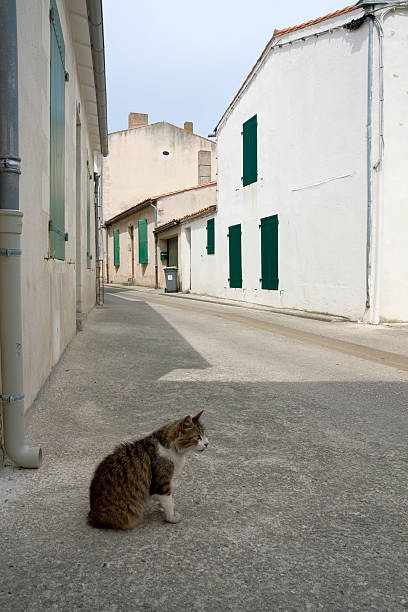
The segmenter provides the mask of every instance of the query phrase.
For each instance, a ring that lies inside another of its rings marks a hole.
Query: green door
[[[167,243],[168,261],[168,266],[171,267],[178,267],[178,236],[168,239]]]
[[[262,289],[273,290],[277,290],[279,285],[278,270],[278,214],[264,218],[262,218],[260,227],[261,229],[261,285]]]
[[[231,288],[242,288],[242,266],[241,243],[241,225],[237,224],[229,227],[229,231],[228,235],[229,241],[229,283]]]

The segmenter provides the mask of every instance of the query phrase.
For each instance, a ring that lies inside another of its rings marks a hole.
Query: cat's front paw
[[[179,513],[175,512],[172,516],[168,517],[166,517],[165,521],[171,523],[175,524],[179,523],[182,519],[182,517]]]

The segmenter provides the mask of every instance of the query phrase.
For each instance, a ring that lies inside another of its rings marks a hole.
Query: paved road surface
[[[84,329],[71,344],[29,417],[30,438],[43,446],[44,464],[38,472],[6,468],[0,475],[0,564],[0,609],[5,611],[74,610],[128,611],[288,611],[403,610],[408,608],[407,455],[408,328],[369,328],[353,324],[307,320],[245,308],[193,301],[146,291],[111,288],[104,307],[93,310]],[[138,437],[172,419],[204,408],[211,448],[187,461],[175,494],[177,508],[184,518],[179,525],[164,524],[158,508],[150,507],[139,527],[129,532],[94,530],[85,525],[88,486],[95,464],[120,441]]]

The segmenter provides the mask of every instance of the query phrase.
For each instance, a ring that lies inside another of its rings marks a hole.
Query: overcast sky
[[[220,0],[103,0],[108,104],[108,132],[127,129],[127,117],[129,112],[149,113],[149,123],[164,120],[182,127],[185,121],[193,121],[195,133],[206,136],[212,131],[269,40],[275,30],[299,24],[345,7],[353,2],[329,0]]]

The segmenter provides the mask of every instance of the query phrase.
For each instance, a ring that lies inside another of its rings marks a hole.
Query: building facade
[[[408,320],[408,278],[404,264],[408,257],[408,246],[404,230],[408,222],[408,185],[403,174],[408,158],[406,84],[408,76],[407,3],[360,3],[307,23],[284,30],[277,30],[217,126],[218,194],[216,228],[217,263],[213,285],[199,282],[196,290],[219,296],[277,307],[328,313],[370,322]]]
[[[103,48],[102,0],[40,0],[34,3],[7,0],[2,7],[4,19],[16,15],[17,48],[15,70],[18,63],[18,90],[16,94],[21,175],[14,205],[21,229],[21,326],[22,364],[24,387],[22,405],[13,408],[21,413],[28,409],[68,344],[95,303],[96,259],[95,220],[95,176],[100,174],[100,157],[107,154],[106,99],[103,52],[97,60],[91,48]],[[9,240],[6,219],[11,216],[6,203],[0,202],[0,238],[2,242]],[[7,385],[4,367],[11,354],[5,349],[7,326],[1,326],[3,395]],[[2,120],[10,133],[12,124],[12,111],[2,109]],[[2,272],[8,272],[4,260]],[[3,400],[3,410],[9,409]],[[18,393],[15,388],[7,393]],[[7,418],[4,412],[5,432]]]
[[[129,113],[128,129],[109,134],[109,155],[104,163],[103,184],[105,219],[109,219],[126,210],[131,206],[148,198],[154,194],[165,193],[213,181],[216,177],[216,143],[193,133],[193,124],[189,122],[184,123],[184,129],[163,121],[158,123],[148,124],[148,114]]]
[[[184,286],[181,263],[182,255],[180,238],[181,222],[193,214],[216,204],[216,181],[208,183],[153,196],[106,221],[108,248],[107,246],[108,278],[109,282],[118,283],[126,283],[151,287],[165,287],[164,267],[175,266],[178,270],[178,285],[181,290]]]

